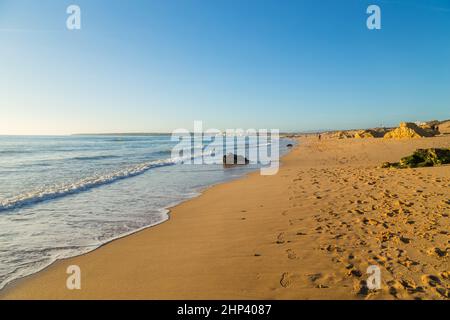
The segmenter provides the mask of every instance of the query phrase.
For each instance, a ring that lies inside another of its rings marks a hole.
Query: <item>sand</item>
[[[13,283],[0,293],[1,299],[397,299],[448,299],[450,284],[449,242],[450,238],[450,166],[413,169],[382,169],[378,167],[385,161],[396,161],[420,147],[450,147],[450,136],[399,141],[382,139],[326,139],[306,138],[284,158],[279,173],[274,176],[263,176],[253,173],[241,179],[209,188],[200,196],[172,208],[169,221],[110,243],[86,255],[59,261],[43,271]],[[82,290],[66,290],[66,268],[70,265],[81,266]],[[365,289],[366,270],[369,265],[378,265],[381,271],[382,287],[377,291]]]

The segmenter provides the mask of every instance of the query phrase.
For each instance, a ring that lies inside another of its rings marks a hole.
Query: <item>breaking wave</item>
[[[120,180],[139,175],[150,169],[165,166],[173,165],[177,163],[177,160],[167,159],[147,162],[114,171],[108,174],[96,175],[85,178],[72,183],[62,184],[48,187],[44,187],[36,190],[18,195],[5,200],[0,200],[0,212],[15,209],[23,206],[30,205],[48,200],[62,197],[68,195],[74,194],[107,184]]]

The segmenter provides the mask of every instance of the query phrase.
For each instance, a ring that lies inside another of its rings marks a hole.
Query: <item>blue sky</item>
[[[169,132],[176,128],[193,128],[193,120],[203,120],[205,128],[278,128],[285,131],[331,128],[354,128],[396,124],[400,121],[409,121],[450,118],[450,1],[442,1],[278,0],[160,0],[156,1],[86,0],[0,0],[0,134],[62,134],[84,132]],[[66,7],[71,4],[80,5],[82,14],[82,31],[66,30]],[[366,28],[366,8],[371,4],[380,5],[382,14],[382,30],[371,31]]]

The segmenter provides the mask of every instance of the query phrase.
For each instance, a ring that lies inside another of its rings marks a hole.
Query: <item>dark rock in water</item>
[[[405,157],[400,160],[400,162],[395,163],[391,163],[387,162],[382,165],[383,168],[391,168],[389,167],[398,168],[410,168],[425,167],[429,167],[447,164],[450,164],[450,149],[429,148],[431,149],[418,149],[410,156]]]
[[[293,146],[293,144],[287,144],[288,149],[289,148],[292,148]]]
[[[230,153],[228,154],[223,156],[223,163],[225,166],[236,165],[244,165],[249,164],[249,160],[246,158],[242,156]]]

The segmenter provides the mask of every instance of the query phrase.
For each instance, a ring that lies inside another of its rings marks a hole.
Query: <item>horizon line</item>
[[[139,136],[162,135],[170,135],[174,132],[151,132],[138,131],[136,132],[110,132],[88,133],[59,133],[55,134],[35,133],[26,133],[22,134],[20,133],[10,134],[4,133],[0,133],[0,137],[9,136],[56,136],[111,136],[133,136],[131,135]],[[302,134],[315,133],[328,132],[341,131],[364,130],[382,128],[388,129],[397,127],[397,125],[380,125],[382,126],[377,126],[354,128],[321,128],[317,129],[297,130],[279,130],[279,134]],[[445,122],[450,121],[450,119],[445,119],[443,120],[439,120],[423,121],[426,122],[434,122],[432,121]],[[225,133],[227,129],[223,130],[220,131]]]

